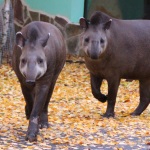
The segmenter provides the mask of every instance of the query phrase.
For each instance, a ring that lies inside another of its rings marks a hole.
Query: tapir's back
[[[113,35],[111,36],[116,36],[114,38],[114,40],[121,41],[122,39],[122,43],[130,42],[134,43],[131,45],[137,44],[135,45],[139,44],[139,45],[141,44],[140,41],[149,42],[150,38],[149,34],[150,32],[150,20],[126,20],[112,19],[112,23],[110,29],[109,29],[111,34]],[[110,40],[113,40],[113,38],[111,37],[112,39]]]
[[[148,20],[119,20],[116,19],[112,20],[112,25],[110,28],[110,32],[111,36],[109,40],[112,45],[110,44],[112,48],[111,49],[111,53],[114,53],[114,57],[111,63],[115,65],[114,66],[118,67],[118,71],[119,73],[119,69],[122,74],[123,78],[135,78],[135,79],[139,78],[150,77],[150,50],[150,35],[149,37],[150,29],[150,21]]]

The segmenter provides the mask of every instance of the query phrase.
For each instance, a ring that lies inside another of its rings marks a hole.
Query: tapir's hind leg
[[[146,109],[150,102],[150,80],[143,80],[139,82],[140,86],[139,84],[140,90],[140,101],[138,106],[133,113],[130,114],[135,116],[139,115]]]
[[[25,110],[26,118],[29,119],[30,118],[31,110],[32,112],[33,102],[33,96],[30,89],[29,90],[26,86],[22,85],[21,86],[22,92],[24,96],[26,104],[25,106]]]

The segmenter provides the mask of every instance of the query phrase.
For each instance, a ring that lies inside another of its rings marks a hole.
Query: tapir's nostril
[[[35,84],[35,80],[26,80],[26,83],[31,84]]]

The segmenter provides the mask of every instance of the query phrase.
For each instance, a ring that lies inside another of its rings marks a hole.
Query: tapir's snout
[[[23,74],[24,74],[24,77],[25,77],[25,81],[28,84],[32,85],[35,84],[36,81],[37,79],[37,75],[38,73],[37,73],[37,70],[35,66],[32,66],[32,64],[29,64],[26,70],[25,69]],[[32,67],[31,67],[32,66]]]
[[[25,82],[29,84],[35,84],[36,81],[42,77],[45,73],[47,69],[47,64],[45,59],[44,61],[45,57],[40,59],[39,58],[38,54],[35,58],[35,53],[33,56],[33,53],[30,53],[31,56],[26,56],[26,62],[23,61],[22,63],[22,59],[21,59],[19,67],[21,73],[24,77],[25,78]]]
[[[101,47],[100,46],[99,41],[92,41],[91,44],[89,51],[88,49],[88,54],[91,59],[98,59],[100,55],[101,51]]]

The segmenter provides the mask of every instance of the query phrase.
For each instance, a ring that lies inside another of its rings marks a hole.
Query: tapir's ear
[[[110,20],[105,23],[104,22],[103,28],[104,30],[108,30],[109,29],[112,22],[112,19],[110,19]]]
[[[84,18],[80,18],[79,22],[80,26],[80,27],[85,29],[88,28],[88,21]]]
[[[51,34],[49,32],[48,35],[43,39],[42,40],[42,46],[45,47]]]
[[[17,32],[16,35],[16,42],[17,46],[18,46],[22,49],[24,47],[26,39],[25,41],[25,39],[22,33],[23,32]]]

